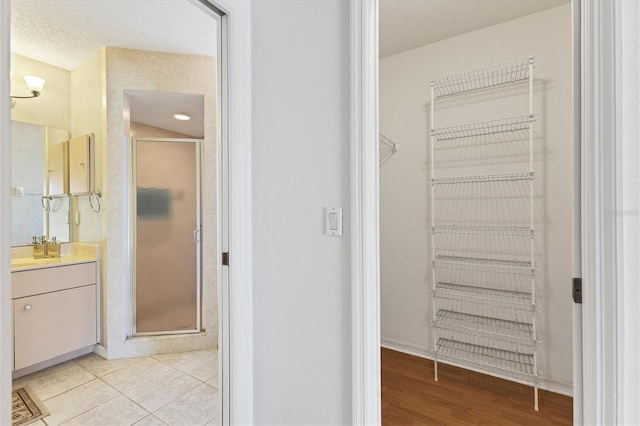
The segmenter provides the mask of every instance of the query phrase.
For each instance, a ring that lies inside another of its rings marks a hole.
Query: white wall
[[[343,206],[345,223],[349,222],[349,3],[337,0],[319,1],[286,1],[268,0],[252,2],[252,130],[254,315],[254,420],[256,424],[345,424],[351,422],[350,273],[348,227],[343,238],[324,236],[323,210],[325,206]]]
[[[430,213],[428,179],[429,84],[432,79],[530,56],[537,55],[534,90],[534,110],[541,115],[536,123],[535,168],[541,174],[536,183],[536,227],[540,228],[536,241],[540,271],[538,285],[542,308],[540,323],[542,374],[548,387],[566,393],[571,391],[572,375],[571,257],[572,177],[571,8],[566,5],[381,59],[380,66],[380,132],[401,144],[401,149],[383,164],[380,171],[381,238],[381,332],[383,343],[421,354],[428,354],[431,347],[431,312],[429,294],[431,286],[429,238]],[[486,94],[473,94],[461,101],[455,100],[436,102],[436,127],[510,117],[528,113],[527,85],[523,89],[513,88]],[[461,149],[445,152],[446,167],[438,170],[439,175],[468,175],[528,170],[526,144],[520,152],[502,143],[491,156],[481,161],[482,148],[472,147],[467,157],[453,157],[462,154]],[[479,206],[499,220],[517,212],[527,221],[529,202],[501,205],[480,200]],[[442,220],[445,211],[436,212],[436,219]],[[448,211],[459,216],[464,212]]]
[[[640,4],[633,0],[621,1],[621,12],[619,24],[621,25],[621,51],[625,53],[618,58],[621,69],[619,86],[623,94],[621,104],[622,147],[621,182],[622,190],[621,211],[617,216],[621,223],[623,247],[623,253],[620,296],[619,302],[620,312],[618,319],[621,328],[618,332],[619,374],[619,402],[618,421],[622,424],[640,424],[640,364],[637,357],[640,352],[640,312],[638,308],[640,301],[640,289],[637,284],[640,279],[640,169],[638,165],[640,161],[640,149],[638,142],[640,135],[640,126],[638,119],[640,112],[640,83],[638,79],[638,71],[640,67],[640,30],[637,24],[640,17]]]
[[[104,88],[105,83],[104,68],[104,53],[102,48],[70,72],[71,102],[71,136],[75,137],[90,133],[94,134],[95,153],[94,172],[95,190],[103,191],[103,177],[104,169],[103,162],[105,145],[104,141],[106,136]],[[103,212],[96,212],[90,207],[88,194],[73,196],[74,206],[74,213],[79,212],[79,224],[74,220],[72,225],[73,229],[72,234],[74,242],[101,242],[103,237]]]
[[[109,358],[131,357],[166,352],[192,350],[216,347],[218,334],[216,264],[216,220],[217,187],[216,177],[216,59],[211,57],[154,52],[108,47],[104,49],[105,81],[105,146],[95,148],[103,151],[103,191],[104,224],[103,277],[104,296],[103,303],[106,329],[103,335]],[[125,90],[153,90],[180,93],[197,93],[204,94],[205,115],[202,166],[202,218],[203,240],[203,327],[207,333],[130,339],[131,300],[131,263],[129,257],[130,184],[128,178],[130,151],[129,123],[125,113]]]
[[[11,119],[20,121],[68,130],[70,126],[70,74],[67,70],[17,54],[11,53],[11,66],[13,73],[11,80],[12,95],[21,96],[30,94],[24,82],[24,75],[34,75],[45,79],[44,87],[40,96],[34,99],[17,99],[15,105],[11,110]]]

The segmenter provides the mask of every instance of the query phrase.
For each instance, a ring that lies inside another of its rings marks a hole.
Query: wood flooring
[[[440,363],[438,364],[439,382],[433,380],[433,361],[386,349],[382,349],[381,355],[382,373],[382,425],[471,425],[475,424],[496,425],[572,425],[572,398],[541,390],[539,394],[539,405],[540,411],[536,412],[533,405],[533,388],[501,379]]]

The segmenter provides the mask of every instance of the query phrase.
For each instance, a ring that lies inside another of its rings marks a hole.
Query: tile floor
[[[51,415],[31,425],[128,426],[174,425],[197,426],[219,424],[218,366],[217,351],[211,350],[157,355],[149,357],[108,361],[94,354],[89,354],[15,380],[12,384],[14,388],[29,384],[48,409]]]

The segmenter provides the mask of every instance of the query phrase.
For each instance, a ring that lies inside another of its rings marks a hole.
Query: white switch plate
[[[342,236],[343,231],[342,220],[342,207],[325,207],[325,231],[326,235],[331,236]]]
[[[14,190],[14,196],[19,197],[23,197],[24,195],[24,188],[22,187],[15,187]]]

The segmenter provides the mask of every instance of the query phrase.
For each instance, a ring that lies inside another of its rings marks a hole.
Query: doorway
[[[561,405],[565,416],[554,421],[571,423],[573,383],[572,334],[573,301],[565,289],[572,279],[573,214],[573,162],[574,158],[572,95],[572,11],[569,2],[550,2],[536,10],[521,10],[507,17],[496,1],[491,23],[483,23],[482,11],[473,12],[475,27],[466,29],[440,26],[463,4],[415,3],[410,12],[390,2],[380,1],[380,132],[381,136],[380,195],[380,314],[383,376],[383,413],[398,417],[403,400],[391,398],[397,384],[418,372],[429,371],[422,392],[444,391],[461,378],[461,392],[477,389],[479,394],[466,400],[482,399],[497,389],[506,389],[514,383],[531,390],[518,409],[551,418],[551,412]],[[398,361],[399,355],[422,358],[420,369],[401,374],[397,368],[385,369],[385,363]],[[437,411],[438,397],[421,399],[424,405]],[[413,25],[427,17],[435,23],[429,30]],[[414,29],[403,41],[398,35],[398,27]],[[473,411],[478,407],[462,404],[458,409]],[[521,27],[544,29],[519,33]]]
[[[225,1],[216,2],[215,7],[207,2],[203,7],[209,14],[214,13],[221,24],[218,27],[219,40],[218,45],[221,49],[221,56],[226,55],[228,45],[233,44],[227,37],[227,30],[234,34],[244,28],[246,21],[238,22],[234,25],[230,26],[226,20],[226,18],[229,14],[234,15],[240,20],[246,11],[243,7],[239,7],[229,8]],[[226,102],[230,99],[229,95],[237,93],[236,90],[239,86],[234,84],[228,85],[228,80],[226,80],[226,66],[230,64],[225,64],[225,66],[219,66],[219,73],[222,81],[218,83],[219,87],[224,88],[224,90],[219,90],[221,94],[218,101],[222,107],[218,109],[220,112],[217,117],[221,124],[218,129],[221,135],[219,139],[224,148],[220,147],[220,153],[214,157],[219,158],[224,164],[224,158],[228,158],[227,154],[228,132],[227,125],[234,126],[242,121],[239,117],[232,121],[226,113]],[[3,334],[2,353],[2,371],[3,377],[1,390],[3,406],[8,400],[8,390],[7,383],[10,388],[10,380],[4,380],[7,378],[8,358],[6,350],[10,350],[10,345],[4,339],[5,334]],[[225,325],[229,327],[228,321],[224,320],[228,314],[228,305],[225,301],[228,294],[224,288],[220,288],[221,295],[220,299],[222,303],[222,309],[219,310],[222,325],[221,329],[225,331]],[[3,25],[3,40],[9,41],[8,16],[8,9],[7,5],[3,5],[2,13]],[[6,301],[11,299],[3,297],[11,294],[6,291],[9,280],[5,280],[8,268],[3,269],[3,295],[2,299],[3,307],[3,313],[8,312],[4,308]],[[242,52],[235,58],[234,65],[239,70],[243,70],[243,64],[248,52]],[[220,172],[220,176],[225,178],[219,180],[221,187],[229,184],[225,174],[227,170],[235,170],[225,163],[225,172]],[[223,369],[224,377],[221,377],[221,382],[228,384],[223,389],[223,393],[228,393],[229,387],[229,377]],[[228,365],[228,361],[224,361],[229,357],[230,349],[227,345],[224,352],[228,354],[220,357],[220,363]],[[223,268],[219,268],[218,272],[222,278],[220,282],[226,284],[226,280],[229,279],[229,275],[222,272]],[[106,191],[102,193],[103,198],[100,199],[105,210],[109,204],[105,202],[109,196]],[[243,109],[246,104],[245,99],[240,96],[236,101],[239,108]],[[7,330],[6,326],[10,326],[10,321],[3,320],[3,332]],[[238,241],[237,248],[239,254],[245,245]],[[236,188],[242,193],[246,193],[241,190],[245,186],[240,182]],[[221,340],[228,339],[228,332],[220,334]],[[226,241],[227,247],[230,239],[233,241],[233,234],[225,233],[229,239]],[[244,274],[237,274],[238,282],[243,282]],[[245,160],[236,158],[236,165],[242,165]],[[4,416],[11,411],[2,409],[2,420],[5,420]],[[8,259],[7,251],[3,250],[2,254],[5,261]],[[8,117],[9,110],[3,108],[4,118]],[[241,166],[236,169],[239,176],[242,176]],[[213,232],[211,234],[214,239],[221,233]],[[229,397],[223,399],[223,405],[228,404]],[[229,411],[223,411],[224,416],[230,416]],[[243,139],[237,146],[242,147],[245,141]],[[94,195],[93,201],[95,205],[98,196]],[[244,219],[238,219],[237,224],[244,222]],[[236,342],[242,342],[243,340],[240,336]],[[3,161],[7,161],[7,156],[3,155]],[[239,260],[233,264],[244,264]],[[243,199],[243,195],[239,197],[233,200]],[[2,128],[7,130],[8,126],[3,125]],[[241,312],[243,308],[239,308],[236,312]],[[217,317],[218,313],[215,312],[212,314]],[[241,383],[237,389],[243,388]],[[198,44],[203,40],[199,37]],[[249,211],[244,215],[249,217]],[[220,260],[221,255],[215,256]],[[195,5],[190,3],[189,8]],[[245,271],[250,271],[250,268],[246,268]],[[213,204],[213,209],[216,209],[215,204]],[[229,219],[224,214],[225,220]],[[8,53],[8,49],[2,51]],[[9,184],[3,180],[3,184]],[[225,209],[219,209],[222,211],[228,211]],[[2,169],[8,170],[7,166]],[[8,77],[8,66],[6,75]],[[228,200],[226,193],[224,197]],[[184,2],[186,6],[189,2]],[[220,195],[224,192],[220,190]],[[3,68],[3,76],[5,75]],[[83,217],[82,213],[79,217]],[[242,400],[239,397],[238,401]],[[246,127],[246,123],[243,127]],[[200,7],[200,5],[195,6]]]

